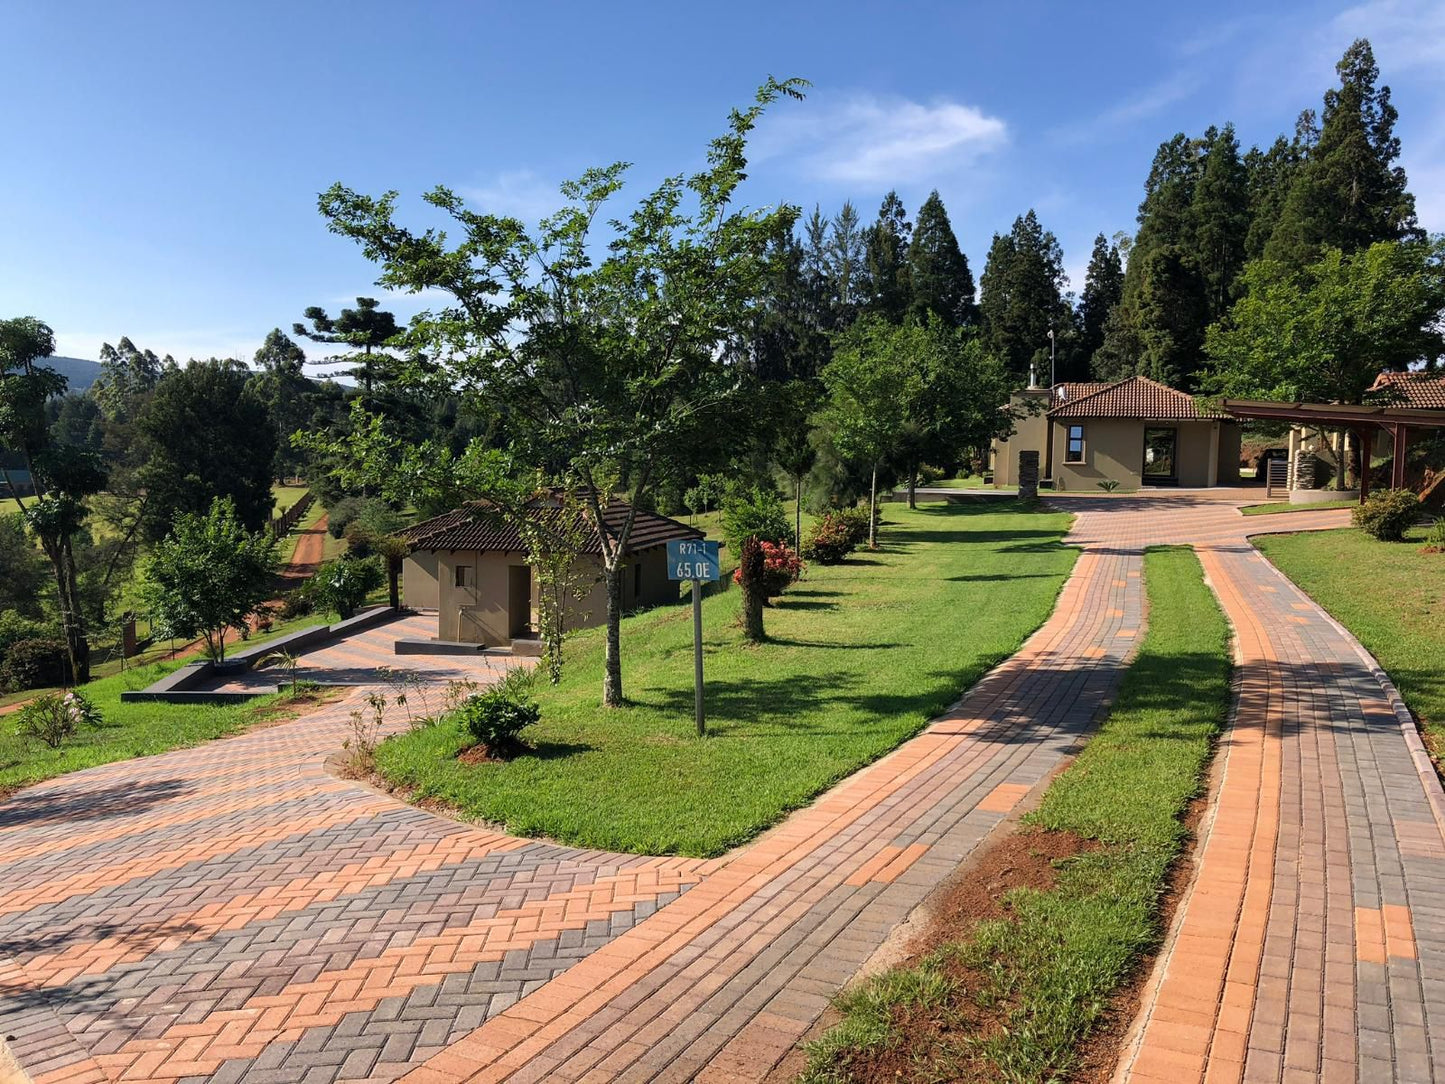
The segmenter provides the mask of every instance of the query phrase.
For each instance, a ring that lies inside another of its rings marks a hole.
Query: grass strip
[[[1201,790],[1213,740],[1227,716],[1230,693],[1229,631],[1191,549],[1159,548],[1145,554],[1145,575],[1149,604],[1149,627],[1108,718],[1070,767],[1052,784],[1025,831],[1066,832],[1097,843],[1091,849],[1058,863],[1056,883],[1050,890],[1018,889],[1008,894],[1005,918],[979,922],[916,963],[869,980],[837,998],[841,1023],[808,1048],[807,1084],[904,1079],[1052,1081],[1070,1072],[1079,1043],[1093,1028],[1143,952],[1157,942],[1159,908],[1171,865],[1181,852],[1187,833],[1180,816]]]
[[[1245,516],[1250,516],[1350,508],[1358,506],[1358,500],[1341,500],[1302,504],[1295,504],[1284,502],[1265,503],[1242,506],[1241,511]]]
[[[815,565],[766,612],[767,643],[749,647],[738,626],[740,595],[735,589],[707,597],[702,606],[708,736],[699,740],[693,731],[692,622],[686,602],[624,619],[622,630],[623,675],[628,707],[601,709],[603,629],[585,629],[569,641],[562,685],[538,689],[543,720],[525,735],[535,751],[506,763],[466,764],[455,756],[472,740],[449,720],[387,741],[377,751],[378,768],[389,781],[414,788],[413,798],[442,799],[469,817],[501,824],[509,831],[603,849],[655,854],[717,855],[742,842],[914,734],[987,670],[1013,652],[1047,616],[1077,554],[1059,543],[1070,516],[1011,502],[888,508],[880,548],[831,567]]]

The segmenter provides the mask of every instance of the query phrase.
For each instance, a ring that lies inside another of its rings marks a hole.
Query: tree
[[[1106,322],[1121,298],[1124,278],[1123,265],[1118,247],[1109,243],[1102,232],[1095,239],[1079,304],[1079,322],[1080,326],[1078,350],[1082,357],[1091,359],[1104,342]]]
[[[231,628],[242,628],[268,597],[275,560],[275,540],[265,531],[247,532],[230,498],[215,498],[206,514],[181,512],[171,533],[156,545],[148,567],[145,591],[153,621],[162,635],[184,638],[203,635],[211,659],[224,660],[226,635]]]
[[[58,607],[65,638],[71,679],[76,685],[89,681],[89,645],[79,587],[74,545],[87,514],[86,499],[104,487],[105,474],[95,453],[86,449],[54,442],[47,421],[47,401],[65,391],[66,379],[40,361],[54,354],[54,335],[50,327],[32,316],[0,321],[0,445],[22,456],[30,473],[34,495],[27,500],[4,467],[0,472],[50,562],[57,589]]]
[[[90,391],[109,421],[128,421],[134,418],[140,405],[159,382],[164,372],[174,370],[177,363],[168,355],[162,360],[153,351],[140,349],[127,337],[121,337],[117,345],[103,343],[100,351],[101,371]]]
[[[877,220],[865,233],[865,260],[868,295],[863,304],[863,311],[894,322],[902,320],[912,300],[912,288],[909,264],[912,224],[907,221],[905,208],[895,191],[890,191],[882,202]]]
[[[1016,381],[1027,377],[1031,365],[1041,365],[1046,373],[1049,367],[1049,336],[1051,329],[1060,346],[1059,376],[1070,379],[1074,365],[1070,344],[1073,328],[1073,312],[1064,297],[1064,276],[1061,250],[1053,233],[1043,230],[1033,210],[1015,219],[1009,234],[994,236],[983,277],[982,321],[985,347],[1002,362]]]
[[[801,549],[801,520],[803,484],[817,460],[817,449],[813,441],[808,422],[810,416],[817,409],[819,396],[816,382],[797,381],[784,387],[779,394],[781,408],[776,414],[772,452],[774,461],[792,484],[795,501],[794,549]]]
[[[838,318],[846,324],[853,320],[869,293],[865,247],[865,234],[857,212],[850,201],[846,201],[832,221],[828,249],[831,260],[831,275],[838,304]]]
[[[1250,225],[1246,236],[1245,251],[1246,261],[1261,257],[1283,213],[1285,203],[1299,168],[1319,137],[1313,111],[1306,110],[1297,122],[1295,136],[1292,140],[1280,135],[1266,152],[1254,147],[1244,157],[1249,204]]]
[[[575,486],[599,531],[608,601],[603,704],[623,704],[620,635],[623,578],[636,513],[611,529],[601,513],[617,478],[628,478],[633,510],[650,499],[658,485],[696,469],[699,458],[721,455],[747,398],[735,364],[720,346],[745,331],[768,270],[770,248],[796,221],[796,207],[749,211],[732,206],[745,174],[747,140],[763,110],[782,96],[801,97],[799,82],[767,80],[752,107],[732,112],[728,132],[711,142],[706,168],[690,176],[669,176],[624,219],[615,222],[610,242],[594,237],[596,217],[623,185],[625,163],[588,171],[562,187],[567,204],[533,231],[516,219],[476,212],[445,187],[427,193],[425,200],[455,223],[461,236],[456,243],[439,231],[413,232],[395,222],[396,192],[368,198],[338,184],[321,196],[320,207],[332,230],[355,240],[380,268],[380,283],[393,289],[447,293],[452,303],[413,319],[408,341],[440,360],[447,385],[514,418],[511,444],[523,461]],[[461,488],[477,458],[424,443],[408,449],[392,487],[410,475],[432,487]]]
[[[304,374],[305,352],[279,328],[273,328],[254,356],[254,364],[260,371],[250,379],[253,395],[266,406],[278,436],[275,458],[275,474],[282,480],[297,473],[302,465],[302,456],[289,439],[291,434],[305,428],[311,411],[309,400],[313,384]]]
[[[1130,266],[1139,269],[1131,313],[1137,330],[1139,351],[1136,372],[1173,387],[1192,388],[1203,359],[1201,351],[1205,330],[1209,322],[1205,286],[1197,265],[1186,250],[1173,245],[1158,247],[1133,256]]]
[[[216,497],[229,498],[245,528],[256,531],[268,522],[274,501],[272,491],[275,433],[269,414],[248,383],[249,371],[241,362],[213,360],[194,362],[167,375],[157,386],[138,421],[137,430],[146,445],[146,462],[139,475],[148,497],[143,531],[153,541],[164,536],[175,517],[184,512],[204,513]]]
[[[1367,39],[1356,39],[1336,66],[1341,86],[1326,92],[1318,140],[1294,175],[1293,182],[1265,251],[1269,258],[1298,268],[1313,262],[1327,246],[1349,254],[1380,241],[1423,239],[1404,169],[1396,164],[1402,147],[1393,129],[1398,118],[1388,86],[1376,87],[1380,72]]]
[[[1212,322],[1226,313],[1235,298],[1235,283],[1245,263],[1245,251],[1250,222],[1248,174],[1240,155],[1238,142],[1232,124],[1210,132],[1191,208],[1194,225],[1194,252],[1204,296],[1208,321]]]
[[[1441,321],[1445,316],[1445,241],[1432,244],[1381,241],[1353,255],[1327,248],[1321,260],[1299,272],[1269,259],[1251,263],[1244,274],[1245,292],[1226,322],[1210,328],[1204,344],[1211,363],[1203,381],[1208,392],[1236,397],[1358,404],[1381,371],[1400,370],[1419,360],[1434,364],[1445,352]],[[1343,487],[1342,469],[1336,475]]]
[[[865,465],[870,472],[870,510],[869,547],[876,548],[877,477],[880,465],[897,450],[908,418],[908,405],[916,400],[919,390],[918,371],[909,352],[913,344],[908,329],[896,328],[878,319],[862,320],[840,338],[833,360],[821,375],[829,396],[819,418],[831,428],[835,445],[843,456]]]
[[[351,367],[329,371],[328,376],[345,376],[355,380],[361,387],[364,399],[370,400],[378,384],[385,384],[397,379],[398,361],[383,349],[399,335],[401,330],[392,313],[380,309],[377,299],[358,297],[356,309],[343,308],[334,320],[319,306],[310,306],[303,312],[311,327],[299,322],[293,324],[293,334],[321,343],[344,346],[361,352],[359,358],[354,354],[344,354],[328,359],[328,363]]]
[[[909,275],[912,296],[908,312],[922,323],[930,312],[952,326],[972,326],[978,322],[978,308],[975,298],[975,285],[966,257],[961,250],[937,190],[933,190],[919,209],[916,225],[907,251]]]
[[[46,576],[45,562],[27,534],[25,517],[17,512],[0,516],[0,613],[11,612],[31,618],[39,618],[41,614],[40,601]]]

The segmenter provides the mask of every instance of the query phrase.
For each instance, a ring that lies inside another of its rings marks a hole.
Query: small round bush
[[[815,522],[804,541],[801,554],[809,560],[825,565],[840,564],[857,546],[853,527],[836,512],[829,511]],[[866,539],[866,513],[864,513],[865,533]]]
[[[869,537],[869,514],[867,509],[862,507],[854,507],[834,510],[830,514],[846,527],[850,541],[855,548],[866,543]],[[881,509],[878,517],[881,522]]]
[[[764,567],[761,582],[762,594],[770,599],[781,595],[788,586],[800,579],[807,568],[797,552],[784,543],[773,543],[764,541],[760,543],[764,557]],[[740,565],[734,572],[733,582],[740,585],[742,581],[742,569]]]
[[[483,745],[494,756],[505,757],[514,753],[520,745],[519,734],[526,727],[540,720],[540,708],[530,696],[534,678],[531,670],[511,669],[502,680],[484,691],[468,697],[459,704],[452,714],[453,719],[461,723],[476,743]]]
[[[40,696],[23,707],[18,713],[16,731],[19,735],[41,741],[50,748],[58,748],[82,726],[97,726],[101,720],[101,714],[83,694],[73,690],[63,694],[54,693]]]
[[[10,691],[17,691],[65,684],[69,677],[69,658],[65,640],[50,638],[21,639],[11,644],[0,667],[0,686]]]
[[[1413,525],[1420,513],[1420,500],[1412,491],[1405,489],[1392,489],[1372,494],[1352,512],[1352,522],[1375,539],[1382,541],[1402,541],[1406,529]]]
[[[365,600],[367,595],[385,582],[385,575],[378,562],[372,559],[356,559],[344,557],[324,564],[317,572],[309,585],[309,592],[313,600],[334,611],[343,619],[351,618]]]

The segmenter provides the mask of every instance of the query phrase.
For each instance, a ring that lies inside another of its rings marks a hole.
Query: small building
[[[1202,409],[1190,395],[1139,375],[1112,382],[1059,383],[1051,388],[1030,387],[1016,394],[1011,403],[1022,416],[1009,439],[994,442],[995,486],[1017,485],[1018,453],[1023,450],[1039,451],[1041,479],[1059,491],[1095,492],[1101,483],[1112,481],[1122,490],[1151,486],[1207,487],[1239,483],[1240,429],[1235,419],[1226,413]]]
[[[487,514],[481,505],[451,511],[416,524],[402,533],[413,548],[402,564],[402,602],[407,608],[438,612],[437,640],[500,646],[535,637],[537,629],[537,589],[518,530]],[[664,552],[667,541],[702,538],[704,533],[665,516],[636,511],[623,578],[623,610],[630,611],[677,600],[678,584],[668,578]],[[600,535],[589,522],[584,530],[582,554],[584,594],[571,605],[571,628],[591,627],[606,621],[606,599]],[[632,507],[616,498],[603,509],[604,524],[610,536],[620,532]],[[543,498],[532,505],[538,516],[558,514],[558,503]]]

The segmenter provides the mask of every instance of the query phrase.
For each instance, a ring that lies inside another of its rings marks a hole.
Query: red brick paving
[[[1183,909],[1122,1076],[1287,1080],[1285,1070],[1371,1079],[1430,1079],[1425,1019],[1441,986],[1442,912],[1428,892],[1443,852],[1428,780],[1394,713],[1395,700],[1341,632],[1243,543],[1243,531],[1340,525],[1341,511],[1243,521],[1230,505],[1178,495],[1069,501],[1084,551],[1051,619],[1023,648],[918,737],[725,860],[710,862],[602,854],[500,836],[442,820],[326,775],[321,760],[342,741],[349,702],[267,731],[64,778],[23,792],[0,807],[0,1028],[35,1081],[749,1080],[766,1076],[899,921],[1075,749],[1113,688],[1143,625],[1141,547],[1154,542],[1195,543],[1240,635],[1239,714],[1224,743],[1224,782],[1201,852],[1201,874]],[[330,650],[310,663],[346,681],[395,662],[381,633]]]

